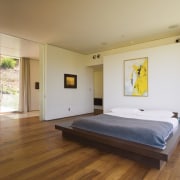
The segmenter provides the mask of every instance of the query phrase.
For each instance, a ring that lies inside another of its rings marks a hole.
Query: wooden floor
[[[170,160],[162,170],[151,169],[135,162],[107,152],[73,142],[62,138],[61,132],[54,129],[54,125],[59,122],[72,120],[74,118],[69,118],[60,120],[48,121],[39,121],[39,117],[32,117],[20,119],[11,119],[0,117],[0,179],[14,180],[29,179],[37,180],[46,179],[56,179],[61,180],[67,179],[78,180],[98,179],[102,180],[106,179],[113,180],[117,179],[128,180],[157,180],[180,180],[180,144]]]

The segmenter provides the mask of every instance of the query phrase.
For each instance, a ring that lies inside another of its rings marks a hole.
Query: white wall
[[[87,64],[86,60],[86,56],[66,50],[52,46],[48,45],[45,50],[44,75],[44,116],[44,120],[49,120],[58,118],[71,116],[88,113],[93,112],[93,72],[92,68],[89,68],[85,65]],[[77,74],[77,89],[64,89],[64,73],[69,74]],[[69,111],[68,109],[72,109]]]
[[[180,44],[172,44],[158,47],[150,48],[134,51],[129,52],[121,53],[114,55],[105,56],[104,59],[104,112],[108,111],[111,107],[121,106],[136,107],[148,109],[167,109],[178,112],[180,113],[180,51]],[[124,96],[124,92],[123,83],[124,79],[123,68],[123,61],[129,59],[139,58],[141,57],[148,57],[148,97],[134,97]]]
[[[39,82],[40,80],[39,64],[39,60],[35,60],[31,59],[30,62],[30,81],[31,87],[30,85],[31,89],[31,98],[30,107],[30,111],[37,110],[39,110],[40,109],[39,104],[40,99],[39,94],[39,89],[35,89],[35,82]]]

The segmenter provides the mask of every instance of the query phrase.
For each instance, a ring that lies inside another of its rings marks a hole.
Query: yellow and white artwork
[[[141,96],[145,97],[148,96],[148,58],[146,57],[142,58],[134,59],[124,61],[124,95],[127,96]]]

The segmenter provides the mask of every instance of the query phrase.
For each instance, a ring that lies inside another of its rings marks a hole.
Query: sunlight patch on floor
[[[39,116],[39,111],[33,111],[25,113],[14,112],[10,112],[0,113],[0,117],[2,120],[3,117],[8,118],[14,119],[25,118],[30,117]]]

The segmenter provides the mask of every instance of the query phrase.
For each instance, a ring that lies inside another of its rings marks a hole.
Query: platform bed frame
[[[111,137],[104,135],[99,134],[92,132],[87,131],[78,129],[73,129],[71,126],[72,122],[65,122],[67,123],[62,123],[55,125],[55,129],[61,130],[62,132],[63,137],[69,138],[73,140],[75,140],[81,143],[85,143],[91,146],[93,146],[107,150],[114,153],[119,154],[122,156],[139,162],[154,168],[161,169],[164,165],[170,158],[177,146],[179,142],[180,138],[180,127],[178,127],[178,129],[174,135],[168,140],[166,149],[165,150],[161,150],[149,147],[150,146],[143,145],[136,143]]]

